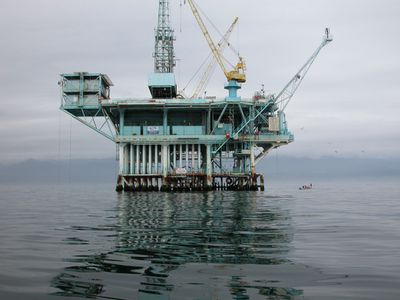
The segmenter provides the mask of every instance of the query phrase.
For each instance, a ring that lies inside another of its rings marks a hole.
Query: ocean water
[[[314,183],[314,190],[300,191],[297,187],[305,182],[269,182],[265,192],[160,193],[117,194],[113,184],[84,185],[74,184],[53,186],[27,185],[0,185],[0,299],[71,299],[78,298],[159,300],[163,299],[194,300],[255,299],[293,300],[298,299],[400,299],[400,189],[398,179],[385,180],[323,181]]]

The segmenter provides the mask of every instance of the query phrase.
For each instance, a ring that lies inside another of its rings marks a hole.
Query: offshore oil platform
[[[151,95],[150,99],[112,99],[109,92],[113,84],[107,74],[79,72],[68,74],[62,74],[59,83],[61,87],[61,110],[115,143],[118,147],[119,169],[116,191],[196,191],[219,190],[264,190],[264,176],[256,172],[256,166],[272,149],[288,144],[294,140],[293,134],[289,132],[284,111],[322,48],[333,40],[327,28],[322,42],[312,55],[279,93],[267,95],[263,89],[248,100],[238,96],[238,91],[246,80],[244,59],[237,53],[238,63],[229,65],[221,52],[229,45],[228,39],[237,21],[237,17],[218,44],[214,42],[204,22],[197,4],[192,0],[187,1],[212,53],[212,58],[193,95],[188,98],[178,91],[174,73],[175,62],[174,47],[174,32],[170,24],[169,0],[159,0],[158,25],[155,32],[154,71],[149,77],[148,85]],[[227,96],[219,99],[213,97],[199,96],[205,88],[215,65],[219,65],[228,80],[224,87],[227,91]]]

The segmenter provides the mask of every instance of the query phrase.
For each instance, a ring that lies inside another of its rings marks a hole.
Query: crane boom
[[[203,21],[195,4],[193,0],[187,0],[189,4],[193,14],[207,42],[216,60],[220,66],[226,77],[228,81],[232,81],[231,80],[243,83],[246,82],[246,77],[244,73],[243,73],[245,66],[242,58],[240,56],[240,60],[235,69],[231,71],[228,71],[225,66],[220,52],[216,46],[209,33],[206,26]]]
[[[213,55],[211,60],[199,82],[192,97],[190,98],[197,98],[199,95],[204,89],[206,85],[209,80],[212,73],[214,69],[216,61],[215,56]],[[224,50],[228,43],[229,38],[234,28],[237,23],[239,18],[237,16],[217,46],[220,53]]]
[[[312,55],[302,67],[293,77],[286,85],[282,90],[275,98],[275,103],[280,106],[279,110],[284,111],[287,106],[300,85],[307,73],[310,68],[322,49],[328,44],[333,41],[329,28],[326,28],[325,35],[321,44],[315,51]]]
[[[321,44],[307,61],[287,84],[277,96],[270,99],[258,110],[256,110],[255,115],[244,120],[234,131],[231,136],[234,138],[237,138],[239,133],[243,131],[251,122],[253,122],[262,116],[265,111],[270,107],[276,105],[280,106],[279,111],[280,115],[286,107],[301,83],[310,68],[320,52],[326,45],[333,41],[333,39],[328,28],[327,27],[326,33]],[[213,153],[216,153],[221,150],[223,146],[227,143],[229,139],[225,139],[217,148]]]

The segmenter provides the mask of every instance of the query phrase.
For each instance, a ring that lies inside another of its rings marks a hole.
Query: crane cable
[[[207,62],[210,64],[213,57],[213,53],[211,52],[206,58],[200,65],[200,66],[192,77],[183,89],[182,92],[185,92],[186,88],[188,87],[198,74]],[[228,30],[227,34],[225,34],[222,39],[221,39],[217,45],[219,48],[220,49],[223,44],[224,43],[228,43],[227,35],[228,34],[229,30]],[[222,55],[221,58],[221,59],[225,61],[225,62],[233,67],[230,63],[230,62],[226,60]],[[209,77],[205,83],[205,87],[206,86],[210,79]],[[232,24],[230,28],[231,29],[233,30],[232,26]],[[214,71],[211,71],[211,75],[213,72]],[[236,23],[235,21],[234,24]]]
[[[231,43],[227,40],[226,40],[224,36],[217,27],[207,15],[197,4],[194,0],[192,0],[196,6],[197,8],[207,20],[214,29],[220,36],[221,39],[225,40],[226,43],[236,55],[240,57],[239,51],[237,51]]]
[[[197,70],[186,85],[183,89],[182,91],[183,93],[186,89],[191,83],[199,73],[204,66],[209,60],[212,55],[212,54],[211,52],[208,56],[199,67]]]
[[[182,33],[182,0],[180,0],[180,33]]]
[[[217,27],[211,20],[207,15],[194,0],[192,0],[192,1],[198,10],[206,19],[214,29],[219,35],[221,38],[221,39],[225,41],[228,46],[239,58],[241,57],[239,53],[228,40],[226,40],[224,36]],[[228,64],[233,68],[235,68],[235,66],[231,63],[220,53],[220,57]]]

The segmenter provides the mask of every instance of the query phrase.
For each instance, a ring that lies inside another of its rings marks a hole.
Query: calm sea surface
[[[60,299],[83,298],[161,300],[168,299],[187,300],[264,299],[284,300],[299,299],[400,299],[400,180],[392,180],[340,182],[314,182],[314,190],[298,191],[298,183],[270,183],[267,192],[222,192],[183,194],[146,193],[140,194],[116,194],[113,185],[15,186],[0,186],[0,299]]]

